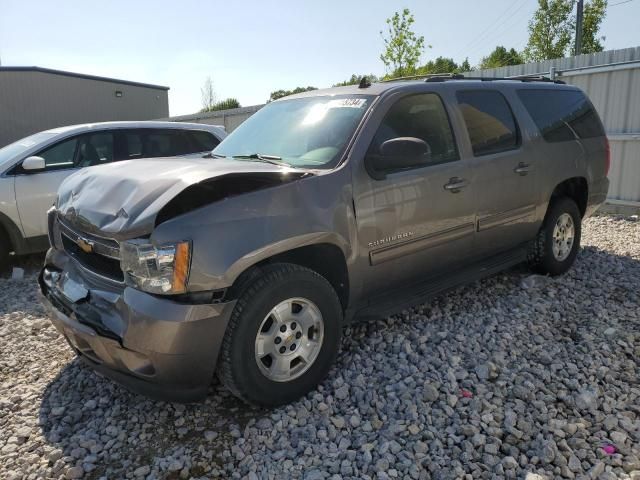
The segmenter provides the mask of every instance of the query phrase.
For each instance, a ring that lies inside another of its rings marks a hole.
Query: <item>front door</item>
[[[47,223],[46,212],[55,202],[58,188],[65,178],[75,172],[79,168],[103,164],[113,161],[113,134],[109,132],[95,132],[97,133],[71,137],[51,146],[33,155],[43,157],[45,161],[45,169],[40,171],[28,171],[17,169],[15,180],[15,187],[16,201],[25,239],[47,235]]]
[[[419,93],[400,98],[388,109],[370,145],[368,155],[378,153],[382,143],[393,138],[404,137],[418,138],[426,142],[430,151],[427,162],[415,168],[402,168],[386,170],[381,180],[361,172],[354,184],[354,197],[359,246],[369,253],[362,288],[368,295],[384,291],[393,286],[432,276],[461,264],[469,257],[474,233],[474,198],[468,162],[460,158],[447,112],[440,97],[434,93]]]
[[[528,143],[522,141],[522,131],[519,127],[507,98],[500,92],[486,88],[474,90],[464,90],[456,92],[457,102],[468,132],[469,148],[468,160],[472,168],[472,178],[477,209],[477,231],[473,251],[474,257],[479,258],[502,252],[532,239],[538,227],[536,220],[536,167],[535,154],[530,151]]]

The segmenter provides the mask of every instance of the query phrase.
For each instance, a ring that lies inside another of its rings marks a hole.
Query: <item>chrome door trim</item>
[[[370,263],[372,266],[426,249],[431,248],[455,240],[462,238],[468,235],[473,235],[475,231],[475,223],[469,222],[451,228],[413,238],[407,241],[377,249],[370,252]]]

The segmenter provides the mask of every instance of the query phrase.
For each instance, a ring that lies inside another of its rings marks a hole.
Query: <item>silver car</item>
[[[227,136],[223,127],[210,125],[167,122],[148,122],[108,122],[70,126],[44,131],[19,140],[0,149],[0,269],[6,266],[10,253],[24,254],[47,250],[48,245],[46,212],[53,205],[58,188],[65,178],[82,168],[106,164],[122,160],[151,157],[166,157],[190,155],[201,156],[214,148]]]

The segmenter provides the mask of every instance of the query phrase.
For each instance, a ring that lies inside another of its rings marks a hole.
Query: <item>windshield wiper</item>
[[[211,152],[210,152],[203,156],[203,158],[226,158],[226,156],[224,155],[219,154]]]
[[[268,155],[257,153],[252,154],[240,155],[233,155],[232,158],[243,159],[249,159],[261,161],[266,163],[270,163],[276,165],[288,167],[291,167],[291,165],[285,162],[281,161],[282,157],[277,156],[273,155]]]

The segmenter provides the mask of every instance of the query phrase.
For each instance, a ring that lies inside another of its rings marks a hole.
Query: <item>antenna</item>
[[[358,88],[362,89],[367,88],[371,86],[371,83],[367,76],[363,76],[360,80]]]

